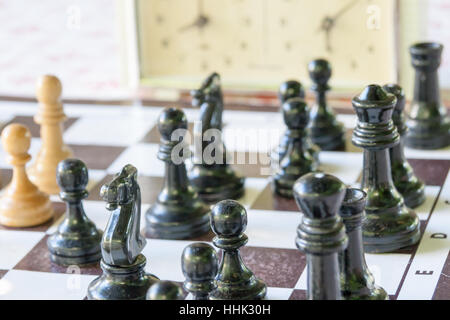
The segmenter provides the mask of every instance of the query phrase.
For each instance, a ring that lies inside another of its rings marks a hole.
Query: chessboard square
[[[289,296],[289,300],[307,300],[307,294],[306,290],[303,290],[295,289],[292,293],[290,297]]]
[[[258,197],[264,188],[268,185],[269,181],[268,179],[262,178],[246,178],[245,181],[245,186],[244,184],[245,191],[244,195],[238,200],[240,204],[247,208],[250,208],[251,206]]]
[[[90,145],[68,145],[72,150],[74,154],[74,157],[83,161],[89,169],[102,170],[106,170],[119,156],[126,148],[119,146],[112,146]]]
[[[450,146],[448,146],[444,148],[433,150],[426,150],[416,149],[410,148],[405,146],[404,153],[405,151],[405,155],[409,160],[409,158],[420,159],[435,159],[443,161],[446,160],[450,160]]]
[[[251,126],[243,124],[239,128],[239,124],[227,125],[223,130],[223,139],[227,149],[230,152],[241,152],[264,153],[270,153],[273,149],[277,147],[285,129],[281,127],[274,127],[263,123],[258,126]]]
[[[301,214],[294,212],[271,211],[259,210],[248,210],[248,226],[246,232],[249,238],[248,245],[253,246],[276,248],[287,248],[296,250],[295,241],[296,229],[301,220]]]
[[[342,123],[344,126],[344,128],[353,130],[356,126],[357,122],[357,117],[353,114],[337,114],[336,117],[337,121]]]
[[[36,138],[40,137],[40,125],[35,122],[33,118],[33,116],[15,116],[11,121],[11,123],[19,123],[25,125],[30,131],[32,137],[36,137]],[[72,117],[68,117],[62,124],[63,129],[63,133],[65,131],[73,125],[78,119],[79,118]]]
[[[0,189],[2,189],[8,185],[9,184],[12,177],[12,169],[6,169],[0,168]]]
[[[41,232],[15,231],[5,230],[0,230],[0,243],[2,243],[2,251],[0,255],[0,269],[12,269],[34,246],[44,237],[45,233]]]
[[[235,171],[242,176],[249,177],[265,178],[269,177],[273,174],[273,170],[271,166],[271,160],[267,153],[245,152],[237,151],[239,152],[228,152],[227,150],[228,154],[227,163],[231,164]]]
[[[428,159],[408,159],[409,163],[412,167],[416,176],[420,179],[427,185],[442,186],[444,183],[448,172],[450,168],[450,160]]]
[[[165,171],[164,162],[158,159],[157,155],[159,147],[157,144],[137,144],[128,148],[108,167],[107,172],[111,174],[115,174],[121,171],[122,168],[127,164],[131,164],[137,168],[139,175],[153,176],[157,176],[162,177]]]
[[[418,207],[413,210],[417,213],[417,214],[420,220],[427,220],[433,207],[433,206],[437,199],[440,189],[440,187],[436,186],[425,186],[425,202],[423,203]]]
[[[321,151],[319,154],[319,161],[320,159],[319,169],[327,173],[335,176],[341,180],[346,184],[350,184],[355,182],[358,178],[362,170],[363,160],[362,154],[360,153],[339,152]]]
[[[304,269],[306,264],[306,259],[304,255],[297,250],[277,248],[271,248],[248,246],[243,246],[240,251],[242,258],[245,264],[253,273],[270,287],[289,288],[293,288]]]
[[[48,235],[45,235],[26,255],[20,262],[15,265],[13,269],[16,270],[33,271],[55,273],[67,273],[73,271],[73,266],[64,266],[53,263],[50,258],[50,253],[47,246]],[[100,275],[102,272],[100,268],[99,262],[90,264],[77,267],[77,273],[83,274],[96,275]]]
[[[298,212],[300,210],[296,204],[294,199],[282,197],[274,194],[271,184],[268,184],[261,192],[250,207],[251,209],[260,210],[265,210],[288,211],[294,211]]]
[[[405,254],[387,253],[385,254],[365,254],[366,260],[368,267],[375,279],[376,284],[384,288],[389,295],[395,295],[398,289],[411,257],[411,254]]]
[[[153,274],[162,280],[178,281],[182,282],[185,280],[181,268],[181,257],[183,249],[188,245],[195,242],[193,241],[149,239],[148,238],[147,244],[142,253],[147,257],[147,263],[145,267],[146,272]]]
[[[148,129],[154,124],[154,119],[146,119],[146,118],[133,115],[126,115],[125,114],[118,116],[105,116],[100,119],[97,117],[85,117],[81,118],[64,133],[64,141],[68,144],[104,145],[121,146],[127,146],[138,142],[144,136]]]
[[[86,295],[89,284],[98,276],[73,274],[51,273],[28,271],[10,270],[0,281],[0,299],[19,300],[74,300],[83,299]]]
[[[293,291],[292,289],[288,288],[284,288],[268,287],[267,290],[266,300],[288,300],[291,295]]]

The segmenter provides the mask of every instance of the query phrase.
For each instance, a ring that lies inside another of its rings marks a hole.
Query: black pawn
[[[447,110],[441,101],[438,74],[438,69],[440,65],[443,45],[435,42],[419,43],[410,46],[411,61],[415,71],[414,97],[409,110],[407,124],[409,131],[407,132],[405,142],[408,147],[420,149],[433,149],[444,148],[450,144],[450,121],[447,114]]]
[[[215,287],[215,280],[218,270],[218,260],[216,252],[209,244],[203,243],[194,243],[187,246],[183,251],[181,260],[182,264],[182,270],[186,280],[184,283],[184,288],[193,295],[193,300],[207,300],[209,294]]]
[[[280,162],[277,170],[273,177],[273,186],[275,193],[281,196],[290,198],[293,196],[292,192],[292,188],[296,180],[301,176],[317,169],[317,163],[314,158],[307,149],[307,144],[308,132],[307,127],[309,119],[309,108],[303,99],[299,98],[291,98],[282,105],[284,120],[288,128],[288,142],[286,153]]]
[[[385,300],[390,299],[384,289],[376,285],[373,276],[368,268],[366,263],[363,249],[362,230],[362,222],[365,216],[364,209],[366,198],[365,192],[359,189],[353,188],[347,188],[343,202],[339,212],[344,224],[348,238],[348,246],[344,251],[339,253],[339,262],[341,273],[341,291],[343,299],[352,300]]]
[[[216,204],[212,209],[211,222],[211,226],[216,236],[213,240],[214,245],[222,250],[222,259],[216,279],[217,288],[212,291],[208,297],[212,300],[250,300],[263,299],[266,295],[267,288],[265,284],[254,276],[253,272],[246,267],[239,253],[239,248],[245,245],[249,238],[244,234],[247,224],[247,214],[245,208],[236,201],[232,200],[223,200]]]
[[[148,236],[153,237],[167,239],[181,239],[194,237],[210,231],[209,220],[209,208],[203,203],[189,183],[187,176],[186,166],[185,168],[183,149],[179,152],[174,152],[180,158],[176,160],[172,154],[175,147],[180,147],[182,142],[178,140],[174,141],[171,140],[173,132],[178,129],[187,130],[187,120],[182,110],[174,108],[166,108],[162,112],[159,118],[158,127],[161,137],[161,141],[158,154],[158,158],[165,162],[165,172],[163,188],[154,204],[150,207],[146,213],[146,232]]]
[[[146,296],[146,300],[184,300],[184,296],[183,292],[181,288],[177,283],[170,281],[158,281],[149,288]]]
[[[323,59],[319,59],[309,62],[308,67],[309,75],[313,83],[311,90],[315,92],[316,96],[316,102],[311,109],[310,121],[311,135],[312,142],[319,146],[321,150],[345,150],[345,131],[342,123],[338,122],[332,109],[327,105],[326,92],[331,89],[328,83],[332,73],[330,63]]]
[[[86,187],[88,183],[88,170],[85,164],[81,161],[77,159],[66,159],[59,163],[57,169],[57,182],[61,190],[60,197],[66,204],[67,209],[65,218],[58,227],[57,231],[47,239],[47,243],[50,254],[51,260],[56,263],[62,265],[80,265],[98,262],[101,258],[101,253],[100,244],[102,236],[102,232],[96,228],[95,224],[86,216],[81,199],[87,198],[88,194]]]
[[[278,95],[281,107],[287,100],[294,97],[305,99],[305,94],[304,89],[301,83],[295,80],[289,80],[280,84]],[[279,145],[274,151],[271,156],[273,162],[279,162],[283,158],[286,153],[289,142],[291,140],[290,136],[290,131],[291,130],[287,129],[282,137]],[[310,138],[310,134],[305,140],[306,148],[318,163],[319,157],[319,153],[320,149],[317,145],[313,144]]]
[[[345,195],[345,185],[338,179],[331,175],[323,173],[309,173],[298,179],[294,186],[294,194],[297,204],[303,213],[303,218],[297,229],[296,244],[299,250],[306,254],[307,264],[307,298],[311,300],[341,300],[340,273],[338,259],[338,253],[343,251],[347,244],[347,237],[345,233],[345,228],[338,212]]]
[[[393,84],[388,84],[383,87],[384,90],[396,96],[397,100],[392,117],[394,125],[397,127],[397,130],[400,135],[400,142],[390,149],[390,157],[392,176],[396,189],[401,193],[407,206],[411,208],[414,208],[425,202],[424,183],[415,176],[412,168],[406,159],[404,153],[404,140],[407,129],[403,112],[405,105],[405,96],[403,90],[399,85]]]
[[[363,175],[361,187],[367,194],[365,210],[367,217],[363,224],[364,251],[369,252],[390,252],[417,243],[420,237],[419,220],[416,214],[405,206],[403,198],[394,185],[392,178],[389,153],[389,149],[399,143],[400,137],[392,120],[393,107],[396,103],[396,97],[385,91],[378,85],[368,85],[361,94],[353,98],[352,103],[358,118],[357,125],[353,132],[352,141],[354,145],[364,149]]]

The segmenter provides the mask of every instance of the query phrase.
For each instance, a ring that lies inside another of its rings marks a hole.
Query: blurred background
[[[273,102],[279,83],[289,78],[299,79],[307,87],[310,83],[307,70],[308,61],[320,57],[330,60],[333,70],[331,96],[345,100],[370,83],[399,82],[404,87],[409,99],[412,94],[413,69],[410,65],[408,47],[416,41],[436,41],[445,45],[439,73],[444,100],[450,100],[450,0],[169,0],[0,0],[0,97],[4,99],[17,98],[34,98],[36,79],[43,74],[56,74],[63,82],[65,99],[117,101],[139,99],[146,101],[179,101],[187,97],[189,89],[195,88],[212,71],[219,71],[229,98],[255,105]]]

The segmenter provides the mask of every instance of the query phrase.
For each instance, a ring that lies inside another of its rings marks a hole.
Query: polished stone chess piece
[[[223,98],[220,83],[220,76],[216,73],[214,73],[205,80],[200,89],[192,91],[192,105],[196,107],[200,107],[200,120],[194,128],[194,133],[196,141],[201,141],[201,146],[200,150],[195,150],[194,154],[193,165],[189,173],[189,179],[192,185],[202,199],[210,204],[225,199],[237,199],[243,196],[244,192],[244,184],[245,178],[238,176],[227,162],[226,150],[222,137],[222,124]]]
[[[223,200],[216,204],[212,209],[211,222],[211,226],[216,236],[213,240],[214,245],[222,251],[222,260],[219,267],[219,271],[216,277],[216,289],[210,292],[209,298],[212,300],[250,300],[263,299],[266,295],[267,289],[265,284],[255,276],[251,270],[246,267],[239,253],[239,248],[245,245],[249,238],[244,234],[247,224],[247,214],[245,208],[236,201],[232,200]]]
[[[184,283],[184,288],[191,293],[193,300],[207,300],[208,298],[209,292],[216,288],[215,280],[218,270],[218,258],[214,249],[208,243],[194,243],[185,247],[183,251],[181,260],[183,273],[186,279]]]
[[[167,108],[162,111],[158,123],[158,128],[161,135],[161,141],[158,154],[158,158],[165,162],[165,174],[163,187],[155,203],[150,207],[146,213],[146,230],[147,236],[166,239],[178,239],[191,238],[210,231],[209,216],[210,209],[199,197],[188,181],[186,169],[184,161],[185,156],[184,151],[189,150],[187,145],[183,145],[184,141],[184,136],[187,130],[187,120],[182,110],[174,108]],[[172,139],[172,135],[179,133],[176,139]]]
[[[94,263],[101,259],[101,253],[100,244],[102,236],[102,232],[96,228],[95,224],[86,216],[81,199],[87,198],[88,194],[86,187],[88,183],[88,170],[85,164],[81,160],[75,159],[67,159],[60,162],[57,168],[57,181],[61,190],[60,197],[65,202],[67,207],[65,219],[59,225],[57,231],[48,238],[47,243],[50,254],[51,260],[56,263],[62,265],[80,265]]]
[[[365,216],[364,209],[366,198],[365,192],[359,189],[353,188],[347,188],[343,202],[340,208],[339,213],[343,221],[348,239],[348,243],[347,247],[344,251],[339,253],[339,263],[341,275],[341,290],[342,298],[348,300],[385,300],[390,299],[384,289],[376,285],[374,278],[366,264],[363,248],[362,231],[362,222]]]
[[[184,296],[183,292],[181,288],[177,283],[170,281],[165,280],[163,281],[159,281],[152,285],[147,292],[146,296],[146,300],[184,300]]]
[[[342,252],[347,246],[347,238],[342,220],[337,213],[345,196],[345,184],[335,177],[324,173],[309,173],[298,179],[293,188],[296,202],[303,213],[302,221],[297,229],[296,244],[299,250],[306,254],[307,267],[307,299],[312,300],[341,300],[340,273],[338,259],[338,253]]]
[[[146,262],[145,256],[141,253],[146,243],[145,239],[140,233],[140,217],[141,199],[140,190],[137,180],[137,169],[129,164],[124,166],[121,172],[115,176],[111,182],[102,186],[100,194],[105,201],[107,210],[112,211],[110,218],[104,232],[101,243],[102,258],[100,265],[104,273],[89,284],[87,297],[91,300],[141,300],[145,299],[149,287],[160,279],[156,277],[146,273],[144,269]]]
[[[286,153],[279,165],[277,170],[273,176],[272,181],[273,190],[277,194],[284,197],[293,197],[292,188],[296,180],[301,176],[317,169],[317,163],[313,157],[307,149],[307,143],[305,143],[308,136],[307,128],[309,117],[309,108],[303,99],[299,98],[291,98],[282,105],[284,120],[288,128],[289,136],[289,142]]]
[[[54,213],[52,204],[47,194],[39,190],[28,178],[25,168],[26,163],[32,158],[28,153],[31,142],[31,135],[27,127],[16,123],[11,123],[2,130],[1,139],[3,147],[7,154],[7,162],[13,166],[13,173],[11,181],[2,191],[0,198],[0,224],[9,227],[29,227],[41,224],[52,218]]]
[[[389,153],[389,149],[399,143],[400,137],[396,128],[393,124],[392,117],[393,108],[396,103],[396,97],[385,91],[378,85],[369,85],[357,96],[353,98],[352,103],[358,118],[357,125],[353,132],[352,141],[354,145],[364,149],[363,175],[361,187],[367,194],[365,209],[366,213],[366,219],[363,224],[364,251],[369,252],[390,252],[417,243],[420,237],[420,223],[416,214],[405,206],[403,198],[394,185],[392,178]]]
[[[304,99],[305,95],[304,89],[301,83],[295,80],[288,80],[280,85],[278,96],[281,107],[288,99],[297,97]],[[279,163],[286,153],[291,137],[289,127],[285,132],[281,138],[280,143],[271,154],[272,163]],[[317,163],[319,159],[319,153],[320,149],[317,145],[313,144],[310,138],[310,133],[305,139],[306,147]]]
[[[56,179],[56,169],[59,162],[74,155],[70,148],[64,144],[62,124],[66,119],[61,101],[62,86],[60,81],[56,76],[50,75],[46,75],[38,79],[37,88],[37,98],[39,102],[38,112],[34,118],[35,122],[41,126],[40,131],[42,146],[36,157],[35,161],[30,167],[28,171],[31,181],[38,186],[39,189],[49,194],[58,194],[60,191]]]
[[[394,125],[395,125],[400,136],[400,142],[390,149],[390,157],[392,176],[395,187],[400,192],[404,199],[406,205],[411,208],[419,207],[425,200],[425,195],[424,191],[425,187],[423,182],[416,177],[412,168],[406,159],[404,153],[404,139],[407,129],[403,112],[405,104],[405,96],[403,90],[399,85],[393,84],[389,84],[382,87],[384,90],[396,96],[397,100],[392,117]]]
[[[323,59],[319,59],[309,62],[308,67],[309,75],[313,83],[311,89],[316,95],[316,103],[311,107],[310,120],[311,138],[313,143],[319,146],[321,150],[345,150],[345,132],[343,124],[337,121],[334,113],[331,108],[327,105],[326,92],[331,89],[328,83],[332,73],[330,63]]]
[[[438,75],[438,71],[441,61],[441,56],[443,49],[443,45],[435,42],[413,44],[410,48],[410,52],[412,64],[415,70],[414,95],[408,114],[407,123],[409,130],[406,134],[405,145],[411,148],[422,149],[433,149],[444,148],[450,144],[450,120],[447,114],[447,110],[441,100]]]

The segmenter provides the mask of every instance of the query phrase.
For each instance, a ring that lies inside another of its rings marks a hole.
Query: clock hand
[[[200,29],[200,30],[204,27],[209,23],[209,19],[204,13],[203,4],[203,0],[198,0],[197,4],[198,6],[198,15],[194,22],[180,28],[178,32],[182,32],[196,27]]]

